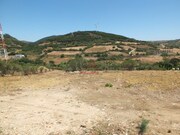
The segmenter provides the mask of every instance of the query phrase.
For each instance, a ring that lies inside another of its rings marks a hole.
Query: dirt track
[[[180,135],[180,72],[174,71],[143,71],[95,72],[71,73],[67,73],[59,71],[54,71],[45,74],[19,77],[1,77],[0,80],[0,134],[21,135],[62,135],[67,134],[86,135],[97,135],[100,133],[110,135],[108,134],[136,135],[138,132],[138,126],[142,119],[143,118],[150,120],[147,131],[147,135],[167,135],[165,134]],[[105,83],[110,83],[114,86],[111,88],[105,87]]]

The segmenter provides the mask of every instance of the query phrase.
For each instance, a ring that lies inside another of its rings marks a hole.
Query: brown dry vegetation
[[[111,56],[115,56],[119,55],[128,56],[128,54],[123,52],[115,51],[110,51],[107,53]]]
[[[59,56],[64,54],[65,55],[72,55],[81,54],[81,51],[53,51],[47,54],[50,56]]]
[[[108,45],[106,46],[94,46],[90,48],[85,50],[85,53],[91,53],[104,52],[117,49],[120,50],[122,49],[118,48],[117,48],[116,44],[115,46],[113,45]]]
[[[30,134],[47,135],[63,135],[67,134],[78,135],[97,135],[101,134],[106,135],[116,134],[118,135],[123,134],[134,135],[138,134],[138,126],[143,118],[150,120],[147,131],[147,135],[164,135],[168,134],[179,135],[180,119],[180,71],[119,71],[97,72],[81,72],[69,73],[58,71],[54,71],[43,74],[28,76],[16,76],[0,77],[0,106],[1,110],[0,115],[0,125],[2,133],[12,135],[17,134],[32,135]],[[106,82],[112,84],[112,87],[105,87]]]
[[[71,47],[63,48],[61,49],[68,50],[75,50],[79,51],[79,49],[83,49],[87,47],[88,46],[77,46],[75,47]]]
[[[145,49],[148,48],[152,48],[150,46],[146,45],[131,45],[132,47]]]
[[[121,48],[122,46],[124,50],[132,49],[131,50],[135,49],[136,48],[129,46],[125,45],[121,45]]]
[[[66,62],[74,58],[72,57],[67,57],[61,58],[57,56],[45,56],[47,57],[43,58],[43,61],[47,63],[50,61],[54,61],[55,64],[59,64],[63,62]]]
[[[154,63],[158,62],[163,61],[163,57],[162,56],[154,55],[149,55],[151,56],[147,56],[138,58],[134,58],[134,60],[140,60],[141,62],[150,63]]]

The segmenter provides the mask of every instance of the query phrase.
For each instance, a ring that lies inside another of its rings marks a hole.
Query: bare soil
[[[143,118],[149,120],[147,131],[145,135],[180,135],[180,72],[176,71],[127,71],[89,72],[85,71],[81,72],[68,73],[60,71],[53,71],[47,73],[28,76],[12,76],[0,77],[0,134],[5,135],[64,135],[68,134],[77,135],[137,135],[139,130],[138,127]],[[105,87],[106,82],[114,85],[111,87]]]
[[[138,58],[134,58],[134,60],[140,60],[142,62],[149,63],[153,63],[163,61],[163,57],[161,56],[153,55],[149,55],[151,56],[146,56]]]
[[[112,50],[117,50],[115,49],[120,50],[122,49],[120,48],[119,48],[115,45],[109,45],[105,46],[94,46],[85,50],[85,53],[93,53],[104,52]]]
[[[72,55],[81,54],[81,51],[53,51],[47,54],[50,56],[59,56],[64,54],[65,55]]]
[[[83,49],[87,47],[88,46],[77,46],[75,47],[69,47],[63,48],[61,49],[68,50],[73,50],[80,51],[78,50]]]

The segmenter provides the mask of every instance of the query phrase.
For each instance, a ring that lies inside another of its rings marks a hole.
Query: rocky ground
[[[0,134],[5,135],[77,135],[137,135],[139,131],[139,126],[143,119],[149,120],[147,127],[146,135],[180,135],[180,72],[176,71],[119,71],[97,72],[82,72],[68,73],[60,71],[52,71],[47,73],[28,76],[14,76],[0,77]],[[111,84],[113,87],[106,87],[105,84]]]

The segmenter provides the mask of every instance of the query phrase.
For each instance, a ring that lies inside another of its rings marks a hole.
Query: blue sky
[[[176,39],[180,38],[180,0],[0,0],[0,21],[3,27],[4,33],[7,33],[21,40],[34,41],[47,36],[64,34],[75,31],[96,30],[95,24],[97,24],[97,30],[122,35],[129,37],[134,38],[141,40],[155,40]]]

